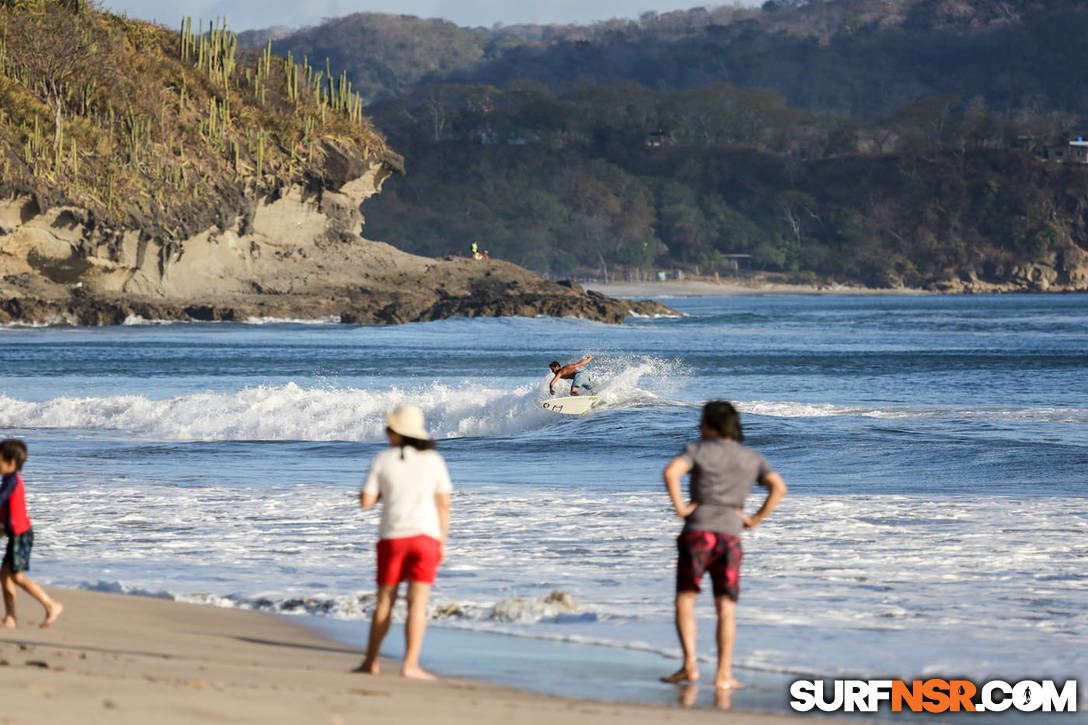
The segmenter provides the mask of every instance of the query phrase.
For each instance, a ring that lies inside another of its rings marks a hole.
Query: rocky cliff
[[[634,305],[544,280],[512,264],[495,261],[423,258],[362,238],[361,201],[379,192],[386,177],[403,171],[403,161],[361,114],[361,99],[329,67],[263,53],[238,53],[235,37],[219,25],[194,29],[188,21],[176,32],[58,0],[38,0],[25,6],[0,5],[0,322],[116,324],[129,318],[215,320],[334,317],[351,322],[401,322],[457,315],[571,315],[618,323],[633,310],[643,315],[671,312],[657,303]]]
[[[242,210],[224,226],[212,226],[182,240],[164,241],[130,228],[110,229],[94,224],[90,212],[75,206],[58,206],[43,210],[33,195],[0,200],[0,322],[97,325],[118,324],[130,318],[181,320],[243,320],[254,317],[309,318],[338,317],[344,322],[395,323],[455,316],[547,315],[574,316],[615,323],[632,314],[674,314],[660,303],[619,301],[567,284],[550,282],[505,261],[461,258],[432,259],[404,253],[390,245],[361,238],[360,204],[369,195],[377,193],[391,169],[381,162],[335,188],[287,186],[273,197],[243,198]]]
[[[948,293],[1066,292],[1088,292],[1088,253],[1070,240],[1063,240],[1057,248],[1044,251],[1034,260],[1020,263],[1012,262],[1006,263],[998,262],[983,266],[982,277],[976,270],[970,269],[957,278],[933,283],[930,287],[933,291]]]

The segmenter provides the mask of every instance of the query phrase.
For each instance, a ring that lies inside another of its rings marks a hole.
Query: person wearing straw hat
[[[434,675],[420,668],[419,659],[427,621],[427,604],[448,535],[452,485],[446,464],[426,429],[422,409],[413,405],[402,405],[386,415],[386,433],[390,447],[377,455],[371,465],[360,493],[360,503],[364,510],[382,502],[377,559],[378,598],[371,625],[366,656],[355,672],[379,674],[378,656],[381,644],[389,628],[400,582],[407,581],[407,619],[405,627],[406,647],[400,675],[407,678],[434,679]]]

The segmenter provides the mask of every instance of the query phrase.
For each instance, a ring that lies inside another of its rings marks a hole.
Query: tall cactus
[[[263,176],[263,168],[265,148],[265,135],[263,130],[258,132],[257,151],[256,157],[257,165],[257,176],[259,177]]]

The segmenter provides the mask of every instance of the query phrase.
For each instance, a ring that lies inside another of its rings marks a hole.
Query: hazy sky
[[[227,16],[229,28],[236,31],[280,25],[296,26],[317,25],[324,19],[368,11],[414,15],[426,18],[438,17],[450,20],[460,25],[489,27],[495,23],[582,23],[619,17],[634,18],[646,10],[665,11],[708,5],[732,4],[733,0],[704,3],[693,0],[549,0],[533,3],[512,3],[507,0],[307,0],[179,0],[170,4],[158,0],[104,0],[105,6],[112,11],[173,26],[188,14],[195,19]],[[754,5],[757,0],[741,0],[740,5]]]

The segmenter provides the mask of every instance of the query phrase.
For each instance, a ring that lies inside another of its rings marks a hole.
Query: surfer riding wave
[[[557,361],[549,362],[549,368],[555,375],[549,383],[550,394],[555,396],[555,385],[560,379],[571,380],[570,396],[580,396],[580,388],[592,389],[584,379],[585,373],[579,369],[592,360],[593,355],[588,355],[578,362],[562,365]]]

